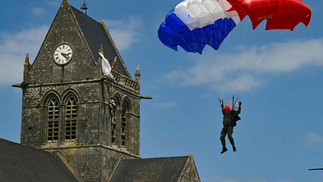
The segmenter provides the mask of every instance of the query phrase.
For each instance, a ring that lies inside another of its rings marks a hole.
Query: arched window
[[[122,108],[121,125],[121,136],[122,146],[125,146],[126,142],[126,130],[127,120],[127,116],[126,114],[130,108],[130,102],[128,98],[126,97],[123,101]]]
[[[53,94],[49,96],[47,100],[48,111],[47,130],[47,137],[48,141],[58,141],[59,133],[59,109],[58,104],[59,106],[59,101],[57,97]]]
[[[116,107],[116,111],[113,111],[113,113],[111,113],[111,140],[113,144],[116,142],[116,131],[117,117],[119,117],[118,112],[115,112],[119,109],[120,105],[120,95],[117,93],[116,93],[113,98],[113,100],[115,103]]]
[[[76,106],[77,100],[74,94],[73,93],[69,93],[66,98],[65,104],[66,102],[65,117],[65,139],[67,140],[76,139],[77,123],[77,108]]]

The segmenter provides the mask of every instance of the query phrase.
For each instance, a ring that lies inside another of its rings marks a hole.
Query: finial
[[[24,70],[27,71],[29,70],[30,63],[29,62],[29,54],[28,52],[25,59]]]
[[[137,65],[135,76],[139,76],[140,77],[141,76],[140,72],[139,63]]]
[[[117,57],[116,55],[114,59],[112,62],[112,66],[116,63]]]
[[[103,53],[103,45],[101,43],[99,51],[102,55]]]
[[[89,4],[85,2],[85,0],[84,0],[84,3],[82,5],[80,9],[82,10],[82,13],[84,13],[87,14],[87,9],[89,9],[87,8],[86,4]],[[84,11],[84,12],[83,12]]]
[[[29,53],[27,53],[25,60],[25,64],[30,64],[29,61]]]
[[[136,71],[140,71],[139,66],[139,62],[137,65]]]
[[[139,83],[140,84],[141,77],[139,65],[138,63],[137,66],[135,76],[135,81]]]

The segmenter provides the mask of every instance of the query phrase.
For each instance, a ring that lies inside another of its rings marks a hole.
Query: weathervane
[[[87,15],[87,9],[88,9],[86,5],[87,4],[89,4],[85,2],[85,0],[84,1],[84,2],[81,7],[80,9],[81,9],[83,14],[84,13]],[[84,11],[85,12],[83,12],[83,11]]]

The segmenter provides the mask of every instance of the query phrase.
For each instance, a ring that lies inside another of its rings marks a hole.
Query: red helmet
[[[230,111],[230,107],[229,106],[225,106],[224,109],[224,110],[228,110],[229,113]]]

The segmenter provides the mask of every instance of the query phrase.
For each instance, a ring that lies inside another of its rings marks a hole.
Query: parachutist
[[[228,138],[232,146],[234,153],[236,150],[236,149],[233,137],[232,138],[233,131],[233,127],[236,126],[236,121],[240,120],[240,118],[238,115],[240,115],[242,102],[239,102],[239,104],[238,111],[235,111],[234,108],[234,102],[232,105],[232,109],[231,111],[229,106],[224,106],[222,103],[221,105],[223,116],[223,127],[221,131],[220,138],[223,148],[221,154],[227,151],[228,150],[226,147],[225,137],[228,133]]]

